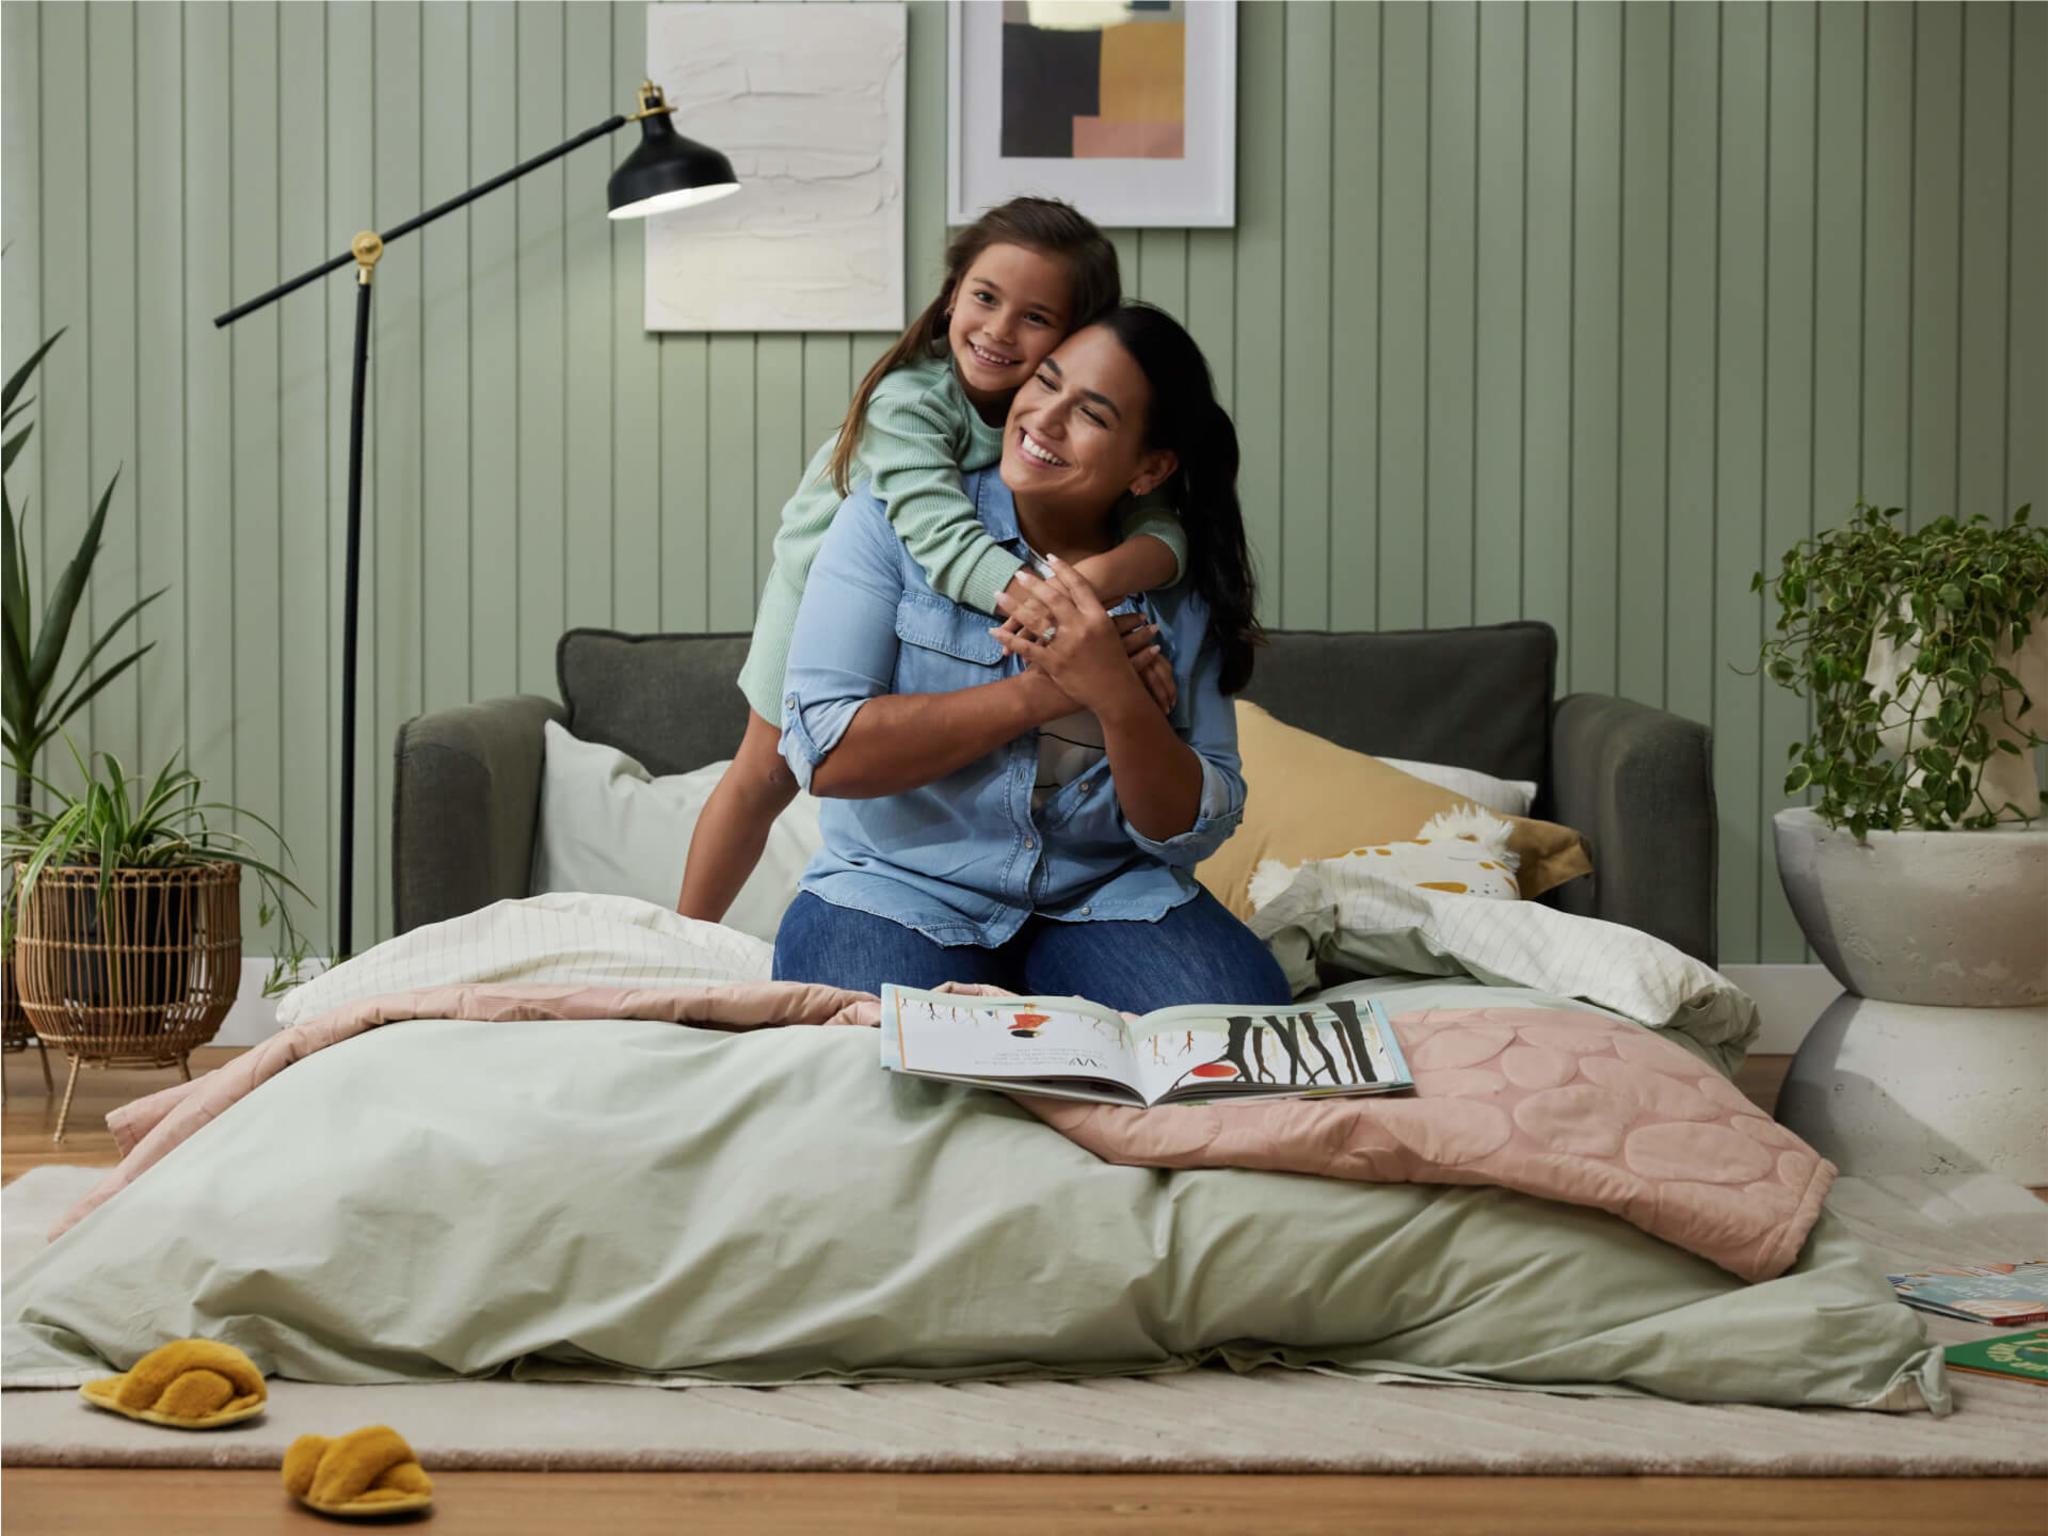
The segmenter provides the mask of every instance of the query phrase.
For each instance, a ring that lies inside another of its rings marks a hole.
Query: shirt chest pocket
[[[949,692],[986,683],[1000,677],[1006,654],[990,632],[992,620],[973,609],[924,593],[906,593],[899,602],[894,629],[900,642],[895,677],[895,691],[901,694]]]

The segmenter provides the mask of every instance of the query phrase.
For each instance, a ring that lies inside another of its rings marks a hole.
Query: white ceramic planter
[[[1859,1174],[1988,1170],[2027,1184],[2048,1184],[2048,825],[2008,825],[1987,831],[1871,832],[1864,841],[1827,827],[1812,810],[1792,807],[1773,818],[1781,879],[1808,941],[1846,990],[1803,1040],[1781,1092],[1777,1118],[1846,1170]]]
[[[2048,1005],[2007,1008],[1946,1008],[1872,1000],[1845,992],[1808,1031],[1780,1091],[1776,1118],[1845,1170],[1861,1175],[1990,1171],[2024,1185],[2048,1186]]]
[[[1779,873],[1790,904],[1810,945],[1844,988],[1869,998],[1948,1007],[1994,1008],[2048,1003],[2048,822],[2010,823],[1982,831],[1872,831],[1861,841],[1846,829],[1831,829],[1813,810],[1796,806],[1776,813],[1774,827]]]

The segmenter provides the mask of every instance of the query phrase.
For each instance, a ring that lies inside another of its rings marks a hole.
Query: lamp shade
[[[608,215],[614,219],[644,217],[713,200],[738,190],[739,183],[725,154],[678,134],[664,113],[642,118],[643,140],[618,166],[608,181]]]

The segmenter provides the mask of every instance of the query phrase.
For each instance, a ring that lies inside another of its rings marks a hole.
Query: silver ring
[[[1040,634],[1040,643],[1044,645],[1050,645],[1055,639],[1057,632],[1057,626],[1056,623],[1047,626]]]

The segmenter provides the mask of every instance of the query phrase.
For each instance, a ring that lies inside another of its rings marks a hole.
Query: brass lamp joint
[[[363,231],[352,240],[351,249],[357,261],[359,285],[367,286],[371,281],[374,268],[383,253],[384,246],[381,237],[373,231]]]
[[[640,110],[627,116],[627,121],[637,121],[655,116],[675,113],[676,108],[667,102],[661,88],[650,80],[643,80],[638,92]]]

